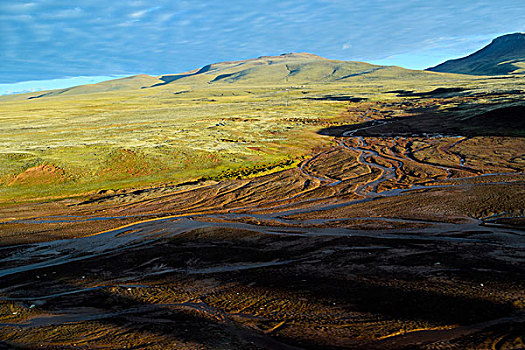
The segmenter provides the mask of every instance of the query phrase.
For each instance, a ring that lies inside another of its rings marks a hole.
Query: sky
[[[95,82],[110,78],[142,73],[154,75],[187,71],[210,63],[292,52],[309,52],[333,59],[365,61],[378,64],[397,65],[414,69],[423,69],[451,58],[461,57],[482,47],[499,35],[525,31],[525,0],[515,0],[266,0],[251,1],[231,0],[130,0],[111,1],[103,0],[0,0],[0,94],[39,89],[48,85],[54,88],[74,85],[82,78]]]

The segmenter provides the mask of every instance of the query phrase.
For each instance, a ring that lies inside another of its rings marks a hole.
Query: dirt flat
[[[342,125],[322,132],[332,135],[330,145],[319,149],[294,168],[258,177],[105,192],[58,201],[3,205],[0,212],[0,348],[89,349],[116,348],[153,349],[519,349],[525,347],[525,228],[522,222],[525,208],[524,138],[511,133],[479,133],[479,125],[464,135],[458,127],[421,134],[417,130],[429,127],[435,101],[423,95],[417,106],[353,102],[345,113],[348,118],[366,112],[373,123],[349,127]],[[494,115],[503,111],[481,114],[483,124]],[[457,114],[444,115],[457,123]]]

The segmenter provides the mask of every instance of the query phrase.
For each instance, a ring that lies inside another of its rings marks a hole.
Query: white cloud
[[[166,13],[159,15],[157,18],[157,20],[161,23],[167,22],[175,16],[175,13]]]
[[[130,14],[129,17],[134,18],[140,18],[144,16],[147,12],[146,10],[140,10],[142,11],[138,11]]]
[[[151,8],[150,8],[134,12],[129,15],[129,17],[139,19],[143,17],[145,15],[151,12],[161,9],[161,6],[156,6]]]
[[[79,7],[75,7],[75,8],[66,9],[58,11],[54,13],[47,15],[48,18],[59,19],[66,19],[75,18],[80,16],[83,15],[84,11]]]
[[[139,22],[139,19],[132,19],[134,20],[130,20],[117,24],[118,27],[128,27],[133,25],[134,23]]]

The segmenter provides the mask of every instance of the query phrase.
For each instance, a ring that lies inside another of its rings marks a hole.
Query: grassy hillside
[[[448,79],[443,75],[422,71],[410,70],[394,66],[380,66],[362,62],[330,60],[316,55],[305,53],[291,53],[278,56],[263,56],[258,58],[239,61],[215,63],[184,73],[154,77],[146,75],[140,75],[93,84],[72,87],[64,89],[5,96],[0,96],[0,101],[10,101],[52,97],[62,95],[74,95],[155,88],[165,85],[176,85],[198,87],[213,85],[221,86],[234,84],[239,85],[265,86],[284,85],[305,85],[362,81],[385,80],[385,81],[402,79],[406,81],[421,79],[427,82],[442,82]],[[458,77],[452,76],[447,80],[455,81]]]
[[[449,60],[437,66],[428,69],[429,71],[455,73],[477,75],[492,75],[521,74],[525,74],[525,34],[521,33],[515,33],[502,36],[495,39],[488,45],[480,50],[472,54],[462,58]]]
[[[353,75],[366,73],[383,67],[360,62],[348,62],[329,60],[315,55],[303,53],[293,53],[279,56],[265,56],[249,60],[211,64],[194,71],[173,75],[167,75],[160,78],[167,83],[199,84],[204,83],[246,83],[250,84],[271,83],[303,83],[324,82],[342,80]]]
[[[430,74],[428,72],[409,70],[399,67],[374,65],[362,62],[330,60],[319,56],[305,53],[291,53],[278,56],[265,56],[249,60],[230,62],[224,62],[205,66],[197,70],[175,75],[167,75],[160,77],[164,84],[188,84],[192,85],[209,84],[248,84],[253,85],[260,84],[264,85],[273,84],[308,84],[353,82],[360,77],[366,79],[401,79],[419,78],[427,80],[440,80],[444,77]]]

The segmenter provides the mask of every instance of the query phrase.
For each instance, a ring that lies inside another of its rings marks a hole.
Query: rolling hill
[[[371,81],[379,80],[383,82],[405,80],[422,80],[430,82],[444,80],[444,75],[431,72],[405,69],[400,67],[375,65],[363,62],[333,60],[309,53],[288,53],[277,56],[263,56],[256,58],[238,61],[229,61],[211,64],[185,73],[163,75],[155,77],[144,74],[92,84],[41,92],[35,92],[16,95],[0,96],[0,101],[5,101],[48,97],[124,91],[152,88],[168,85],[201,86],[242,84],[247,85],[298,85],[355,82],[364,80]]]
[[[223,62],[207,65],[199,69],[180,74],[160,76],[165,84],[175,83],[196,84],[206,83],[210,84],[219,83],[297,83],[330,82],[346,79],[355,76],[373,73],[386,67],[360,62],[351,62],[331,60],[310,53],[290,53],[277,56],[263,56],[253,59],[238,61]]]
[[[478,51],[468,56],[457,59],[449,60],[439,65],[427,69],[428,71],[454,73],[477,75],[494,75],[517,74],[525,74],[525,33],[516,33],[501,36],[493,40],[490,44]]]
[[[75,86],[67,88],[44,91],[26,93],[0,96],[0,101],[5,101],[25,99],[33,99],[45,97],[62,96],[98,93],[102,93],[114,91],[119,91],[134,90],[154,85],[162,81],[155,77],[143,74],[105,81],[95,84],[90,84]]]
[[[384,82],[398,80],[423,80],[433,84],[447,77],[436,73],[448,73],[474,75],[490,75],[525,74],[525,33],[513,33],[496,38],[489,45],[466,57],[450,60],[424,71],[406,69],[401,67],[376,65],[364,62],[333,60],[309,53],[287,53],[276,56],[262,56],[257,58],[235,61],[228,61],[210,64],[184,73],[162,75],[157,77],[143,74],[97,83],[41,92],[36,92],[4,96],[0,96],[0,101],[31,99],[64,95],[77,95],[135,90],[171,85],[200,86],[231,84],[260,85],[297,85],[353,82],[365,80],[369,81],[380,80]]]
[[[363,62],[332,60],[308,53],[288,53],[277,56],[263,56],[253,59],[238,61],[224,62],[207,65],[199,69],[180,74],[166,75],[159,77],[164,83],[159,85],[172,84],[188,84],[192,85],[207,84],[229,84],[233,83],[246,84],[305,84],[332,83],[350,81],[355,78],[390,79],[417,77],[431,77],[427,72],[410,70],[395,66],[387,66],[375,65]]]

